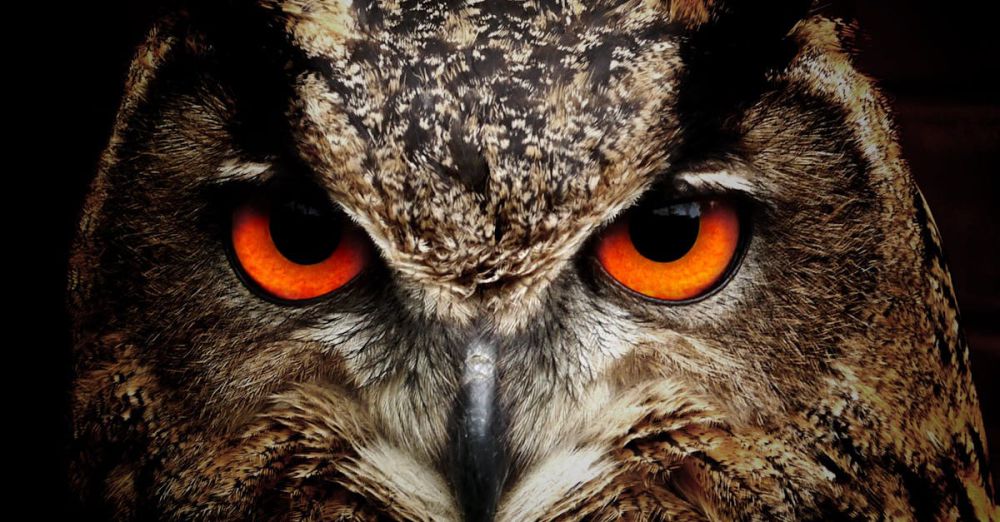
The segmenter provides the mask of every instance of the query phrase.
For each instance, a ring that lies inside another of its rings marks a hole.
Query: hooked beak
[[[451,477],[467,521],[474,522],[493,520],[502,487],[506,477],[506,453],[501,440],[502,429],[496,395],[498,342],[488,334],[476,334],[464,346],[465,359],[462,375],[462,385],[453,421],[453,430],[450,448],[451,458]]]

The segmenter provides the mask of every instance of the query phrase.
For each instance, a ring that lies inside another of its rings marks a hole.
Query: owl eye
[[[239,205],[232,214],[232,249],[238,268],[246,278],[270,296],[287,301],[302,301],[325,295],[345,285],[362,271],[369,259],[369,246],[363,233],[342,214],[318,199],[286,198],[262,199],[258,198]]]
[[[706,199],[683,202],[659,202],[652,200],[642,203],[604,231],[597,241],[596,256],[604,271],[623,286],[644,296],[665,301],[687,301],[704,295],[719,285],[735,263],[741,242],[740,214],[735,203],[721,199]]]

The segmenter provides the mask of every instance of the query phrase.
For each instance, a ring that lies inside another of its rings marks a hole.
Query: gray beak
[[[462,376],[462,386],[453,421],[453,432],[451,446],[451,478],[467,521],[474,522],[493,520],[506,475],[506,452],[502,442],[502,419],[498,412],[496,391],[497,379],[497,358],[498,342],[486,334],[477,334],[470,339],[464,347],[465,358]]]

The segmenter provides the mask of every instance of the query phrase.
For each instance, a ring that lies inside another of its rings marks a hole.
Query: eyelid
[[[232,182],[251,182],[259,184],[269,181],[275,174],[275,167],[273,163],[269,162],[259,162],[247,160],[230,158],[222,161],[217,168],[215,174],[210,181],[213,184],[222,184]]]
[[[711,171],[686,171],[676,175],[670,180],[671,189],[681,196],[702,196],[723,195],[736,193],[759,201],[767,192],[766,188],[756,183],[746,176],[731,170],[713,170]]]

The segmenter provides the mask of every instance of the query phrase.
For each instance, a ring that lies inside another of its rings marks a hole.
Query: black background
[[[26,459],[14,472],[28,492],[49,499],[42,511],[63,511],[67,498],[64,449],[68,432],[69,349],[64,304],[66,259],[81,201],[109,135],[129,59],[156,12],[152,3],[116,0],[65,5],[45,3],[37,10],[7,17],[17,43],[6,46],[15,56],[8,66],[5,83],[24,91],[8,98],[8,109],[25,112],[25,125],[14,129],[16,144],[26,140],[24,152],[13,149],[11,157],[34,160],[26,171],[8,168],[8,178],[23,178],[40,185],[8,194],[8,200],[19,197],[30,206],[28,219],[47,226],[22,238],[41,255],[20,261],[44,272],[35,278],[15,273],[31,298],[20,312],[44,325],[33,330],[28,342],[15,341],[7,349],[29,356],[28,367],[14,366],[15,378],[30,375],[30,386],[19,386],[7,401],[22,409],[28,430],[14,432],[18,440],[16,460]],[[893,100],[904,151],[936,217],[943,236],[973,357],[973,367],[993,451],[1000,449],[1000,309],[1000,214],[996,202],[1000,192],[1000,34],[994,27],[996,14],[974,4],[900,0],[820,2],[822,10],[860,22],[859,67],[876,78]],[[23,331],[24,325],[12,325],[11,332]]]

